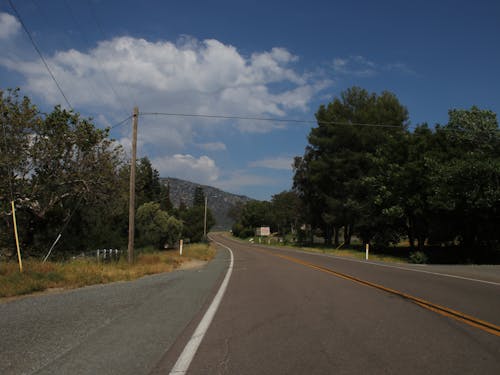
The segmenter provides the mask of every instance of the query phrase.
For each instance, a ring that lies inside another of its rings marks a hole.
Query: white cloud
[[[395,62],[397,63],[391,63],[384,66],[384,69],[391,72],[398,72],[405,75],[407,75],[414,76],[418,74],[410,67],[406,64],[399,62]]]
[[[251,173],[245,170],[239,170],[223,173],[222,177],[219,169],[214,160],[206,156],[195,157],[189,154],[174,154],[176,155],[153,158],[152,163],[153,167],[158,170],[161,177],[173,177],[187,180],[216,187],[226,191],[230,191],[239,194],[246,189],[253,187],[269,187],[279,185],[280,181],[274,178]]]
[[[167,176],[174,177],[204,184],[210,184],[216,181],[219,175],[219,170],[214,160],[205,155],[198,158],[188,154],[176,154],[172,156],[159,157],[152,160],[152,164],[159,172],[161,176]]]
[[[47,58],[48,63],[75,107],[86,106],[118,108],[124,97],[131,96],[131,102],[138,98],[141,111],[148,110],[170,109],[179,112],[217,114],[263,114],[282,116],[285,110],[290,108],[304,110],[318,88],[303,76],[288,66],[298,59],[283,48],[275,48],[268,52],[254,53],[249,59],[242,56],[235,47],[212,39],[201,42],[191,39],[178,44],[167,41],[154,42],[130,37],[120,37],[98,43],[97,47],[87,52],[72,50],[60,51]],[[2,59],[1,64],[26,76],[28,89],[40,95],[53,104],[61,101],[52,81],[38,61],[18,61]],[[282,84],[288,87],[277,91],[268,89],[270,84]],[[116,98],[110,87],[110,81],[122,98]]]
[[[13,36],[17,34],[21,27],[21,25],[17,19],[13,16],[7,13],[0,13],[0,39],[8,39]]]
[[[293,68],[298,58],[284,48],[277,48],[244,56],[234,47],[213,39],[201,41],[185,36],[176,43],[165,41],[152,42],[144,39],[129,37],[118,37],[100,42],[90,51],[63,50],[46,57],[47,62],[76,111],[96,114],[104,113],[111,124],[116,119],[125,118],[131,111],[134,104],[138,104],[140,112],[168,112],[192,114],[225,115],[239,115],[259,117],[282,117],[291,111],[306,111],[315,95],[331,83],[311,74],[300,72]],[[180,152],[185,145],[192,143],[195,135],[194,129],[209,131],[217,124],[225,120],[190,118],[141,116],[139,136],[145,144],[161,144],[172,152]],[[42,64],[38,61],[4,56],[0,58],[0,65],[24,75],[26,82],[22,89],[43,98],[50,105],[64,102],[61,95]],[[285,125],[267,122],[255,123],[230,121],[242,132],[269,132]],[[128,127],[122,127],[123,137],[129,137]]]
[[[206,143],[196,144],[196,146],[204,150],[209,151],[225,151],[227,148],[225,144],[221,142],[208,142],[210,143]]]
[[[351,56],[344,58],[335,58],[331,65],[334,72],[335,73],[342,76],[371,77],[379,74],[382,72],[395,72],[407,75],[416,75],[416,72],[406,64],[399,62],[381,64],[383,63],[376,63],[362,56]]]
[[[248,167],[257,168],[264,168],[282,170],[291,170],[292,168],[293,158],[288,157],[284,157],[280,157],[268,158],[250,162]]]

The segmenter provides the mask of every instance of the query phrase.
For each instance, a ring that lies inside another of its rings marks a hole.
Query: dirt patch
[[[182,263],[176,270],[187,270],[200,268],[207,264],[207,261],[199,260],[195,259],[191,259]]]
[[[8,297],[1,297],[0,300],[0,304],[9,302],[34,296],[46,295],[51,294],[55,294],[68,290],[72,289],[70,288],[57,287],[55,288],[49,288],[43,291],[33,293],[14,296]]]

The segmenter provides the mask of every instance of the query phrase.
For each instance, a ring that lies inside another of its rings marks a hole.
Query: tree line
[[[19,236],[23,253],[32,256],[45,254],[58,235],[62,234],[54,254],[63,256],[100,248],[122,248],[126,246],[128,231],[128,212],[130,163],[122,147],[109,136],[109,129],[98,129],[91,119],[84,118],[74,111],[69,111],[57,106],[49,113],[41,113],[28,97],[21,97],[18,89],[0,92],[0,254],[9,256],[14,253],[15,246],[13,228],[11,201],[15,202]],[[174,244],[182,237],[193,242],[200,241],[203,235],[204,192],[201,188],[195,190],[194,204],[189,206],[183,202],[179,207],[173,207],[169,195],[169,187],[161,184],[158,171],[153,168],[149,159],[145,157],[137,161],[136,180],[136,245],[160,248]],[[208,212],[208,228],[214,224],[213,216]]]
[[[500,257],[500,135],[497,118],[494,112],[476,107],[449,110],[448,122],[443,125],[420,124],[410,130],[408,111],[393,93],[383,92],[379,95],[354,86],[326,105],[321,105],[316,113],[317,125],[311,129],[304,155],[294,159],[293,189],[287,195],[294,194],[299,200],[290,200],[290,207],[298,207],[288,219],[298,223],[297,235],[305,242],[312,242],[314,235],[322,237],[328,246],[350,245],[353,238],[380,248],[406,240],[411,251],[444,247],[470,261],[488,261]],[[239,229],[258,223],[270,223],[273,231],[281,232],[289,230],[271,219],[270,215],[279,216],[285,212],[275,202],[284,192],[267,203],[270,212],[256,220],[248,220],[244,212],[253,211],[250,203],[242,209],[236,233],[249,234]]]

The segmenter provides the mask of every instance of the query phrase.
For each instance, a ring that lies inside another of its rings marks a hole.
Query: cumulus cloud
[[[158,170],[161,176],[169,176],[184,179],[203,184],[210,184],[216,181],[219,176],[219,170],[214,160],[206,156],[201,156],[198,158],[188,154],[174,154],[176,155],[159,157],[152,160],[153,167]]]
[[[17,19],[13,16],[7,13],[0,13],[0,39],[8,39],[13,36],[17,34],[21,27],[21,25]]]
[[[284,48],[274,48],[270,51],[254,53],[247,58],[240,54],[236,48],[213,39],[200,42],[192,39],[184,39],[180,44],[167,41],[152,42],[132,37],[119,37],[99,42],[95,48],[87,52],[74,50],[60,51],[46,59],[75,107],[86,106],[118,108],[127,99],[138,102],[142,110],[174,109],[178,112],[217,114],[263,114],[282,116],[289,108],[304,110],[317,90],[318,86],[290,67],[298,59]],[[59,94],[50,78],[38,61],[19,61],[11,59],[1,59],[0,64],[25,75],[28,89],[42,96],[51,104],[60,102]],[[270,90],[270,84],[283,84],[284,89]],[[115,87],[116,96],[110,87],[110,83]]]
[[[281,157],[268,158],[250,162],[248,167],[257,168],[264,168],[280,170],[291,170],[292,166],[293,158],[289,157],[285,157],[279,156]]]
[[[201,41],[185,36],[176,42],[162,41],[153,42],[144,39],[125,36],[101,41],[94,48],[87,51],[61,50],[46,58],[48,64],[75,109],[80,112],[94,114],[105,114],[108,120],[101,119],[104,124],[117,122],[129,115],[134,104],[138,105],[141,113],[150,112],[168,112],[192,114],[283,117],[291,111],[305,112],[316,94],[332,83],[296,69],[297,56],[283,48],[274,48],[245,56],[234,46],[212,39]],[[139,136],[144,144],[160,144],[174,152],[181,152],[183,147],[195,139],[193,129],[210,131],[214,125],[225,120],[152,116],[147,118],[141,116]],[[22,88],[42,98],[50,105],[63,103],[61,95],[40,61],[5,56],[0,58],[0,65],[22,74],[26,81]],[[283,124],[266,122],[232,121],[241,132],[264,133],[283,128]],[[123,127],[124,137],[129,137],[127,127]]]

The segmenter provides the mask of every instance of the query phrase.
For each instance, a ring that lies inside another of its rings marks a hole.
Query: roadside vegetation
[[[405,259],[415,263],[500,263],[500,147],[500,131],[496,113],[476,107],[449,110],[448,124],[431,126],[425,123],[410,127],[408,111],[391,92],[384,92],[379,95],[354,86],[326,105],[321,105],[316,113],[317,125],[311,129],[304,155],[294,159],[293,189],[273,196],[270,202],[250,202],[233,212],[236,222],[232,230],[235,236],[246,237],[253,236],[256,227],[269,226],[273,235],[285,238],[291,235],[293,244],[315,248],[318,237],[326,248],[352,248],[357,239],[362,250],[369,243],[373,253],[403,253]]]
[[[19,90],[0,91],[0,260],[15,260],[16,256],[11,201],[15,203],[18,233],[23,257],[40,258],[45,256],[61,233],[60,239],[51,253],[50,260],[64,260],[81,253],[101,249],[125,249],[127,244],[130,161],[120,145],[109,137],[109,128],[99,129],[90,118],[84,118],[74,111],[69,111],[57,106],[49,113],[43,113],[26,97],[21,97]],[[136,246],[153,246],[159,250],[176,245],[182,237],[185,242],[199,242],[203,235],[204,193],[201,187],[196,190],[192,200],[174,207],[170,200],[169,187],[161,184],[158,171],[154,169],[148,157],[137,160],[136,179]],[[207,215],[207,229],[215,223],[209,209]]]
[[[34,293],[56,288],[67,289],[77,288],[89,285],[132,280],[148,275],[172,271],[180,267],[185,263],[193,260],[208,261],[215,256],[215,248],[209,244],[191,244],[183,247],[183,255],[180,257],[178,250],[167,250],[161,251],[151,248],[137,249],[137,258],[133,265],[129,265],[125,257],[116,262],[99,262],[94,258],[80,258],[73,260],[61,262],[43,262],[38,259],[30,259],[23,262],[24,272],[20,273],[16,262],[0,262],[0,298]]]
[[[273,236],[269,237],[261,237],[251,236],[246,238],[234,237],[236,239],[242,242],[281,247],[286,247],[307,252],[327,254],[358,259],[365,259],[365,249],[359,244],[352,244],[348,248],[341,246],[334,248],[331,246],[327,246],[323,243],[318,243],[306,245],[296,242],[289,236],[285,238]],[[369,255],[369,259],[377,261],[395,263],[423,263],[421,262],[413,262],[409,257],[405,247],[395,247],[397,248],[385,249],[371,249]]]
[[[127,264],[125,255],[117,262],[97,262],[97,249],[121,249],[122,254],[127,247],[130,161],[121,146],[109,136],[109,128],[102,129],[96,126],[93,120],[57,106],[49,113],[43,113],[26,97],[21,97],[20,90],[0,90],[0,297],[12,296],[55,288],[72,288],[99,283],[134,279],[148,274],[171,271],[190,258],[206,260],[213,258],[214,249],[205,244],[195,244],[203,240],[205,195],[201,187],[196,188],[192,200],[174,207],[170,199],[169,186],[162,185],[158,174],[147,157],[138,160],[136,171],[136,227],[135,235],[136,257],[134,265]],[[12,203],[14,203],[24,272],[20,273],[18,269]],[[177,247],[181,238],[186,245],[184,256],[180,257],[175,251],[165,250]],[[207,215],[207,231],[216,223],[209,209]],[[48,262],[41,262],[47,256]]]

